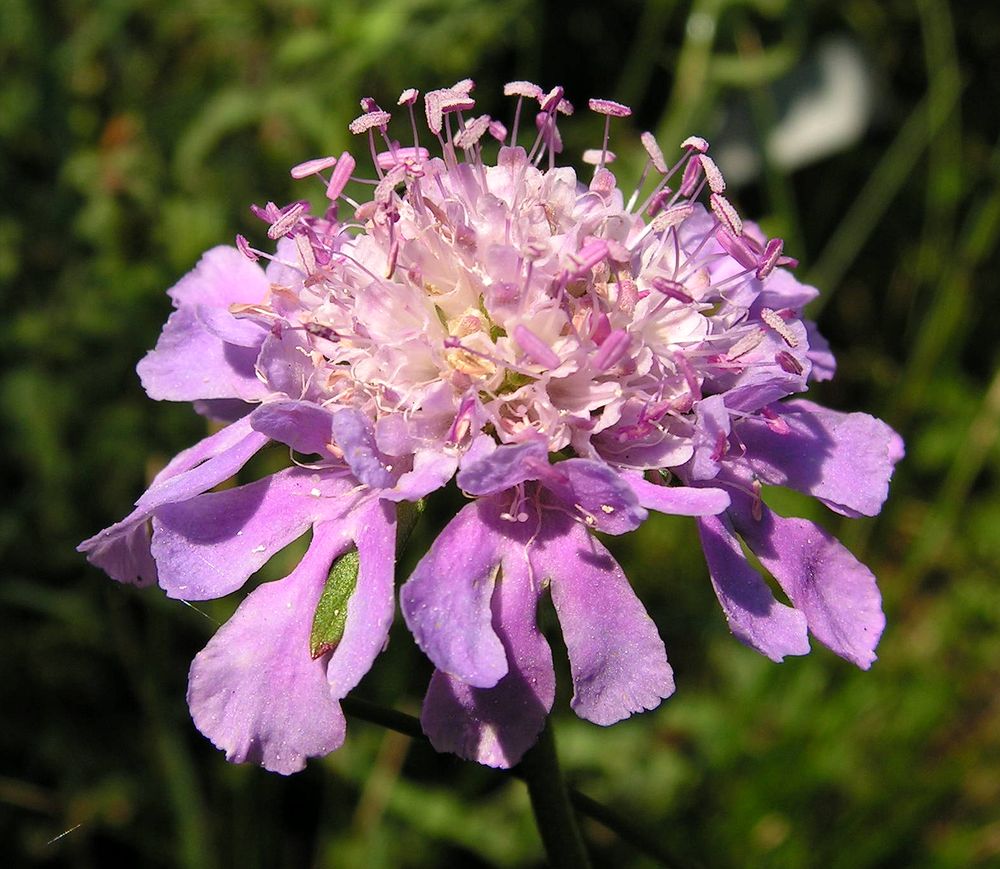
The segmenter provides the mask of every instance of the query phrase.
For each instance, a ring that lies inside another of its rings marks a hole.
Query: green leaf
[[[342,639],[346,622],[348,602],[356,586],[359,569],[359,554],[355,547],[334,561],[314,615],[310,641],[310,652],[313,660],[336,649]]]
[[[414,503],[405,501],[399,503],[397,507],[397,515],[396,542],[397,556],[405,547],[413,531],[425,508],[424,498]]]

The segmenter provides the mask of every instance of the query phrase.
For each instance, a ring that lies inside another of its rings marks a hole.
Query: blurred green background
[[[539,866],[543,860],[523,785],[362,721],[352,722],[347,747],[290,780],[227,763],[190,725],[184,701],[187,664],[235,602],[191,608],[111,583],[74,552],[75,543],[122,516],[164,459],[205,433],[205,423],[188,408],[147,401],[132,370],[169,313],[165,291],[211,245],[262,234],[246,205],[295,197],[288,166],[350,145],[346,126],[366,93],[389,105],[405,85],[427,89],[472,76],[482,109],[507,118],[500,85],[513,77],[562,84],[579,107],[592,95],[629,102],[637,114],[612,133],[621,179],[639,169],[639,131],[656,130],[666,150],[691,132],[711,137],[741,209],[781,236],[824,295],[814,312],[840,359],[839,377],[810,395],[830,406],[879,414],[904,434],[909,448],[878,520],[839,521],[802,500],[773,496],[780,509],[820,518],[877,572],[889,621],[875,668],[862,674],[823,649],[776,666],[733,641],[712,594],[692,522],[659,517],[613,547],[662,631],[679,689],[660,709],[605,730],[570,715],[564,667],[555,723],[566,774],[577,788],[625,813],[686,867],[956,867],[1000,865],[1000,538],[997,242],[1000,231],[1000,12],[993,0],[724,0],[530,3],[524,0],[0,0],[0,427],[0,642],[0,859],[8,866],[291,867]],[[391,643],[358,695],[415,713],[430,670],[398,623]],[[599,866],[650,866],[653,859],[591,820],[583,828]],[[565,126],[569,160],[595,142],[601,123],[582,111]],[[447,503],[432,514],[407,558],[411,562],[444,519]]]

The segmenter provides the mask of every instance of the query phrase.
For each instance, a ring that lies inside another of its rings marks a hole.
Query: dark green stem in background
[[[545,726],[536,743],[525,755],[517,768],[527,785],[535,819],[550,865],[555,869],[579,869],[591,865],[577,825],[575,813],[559,765],[550,720],[546,719]]]
[[[572,788],[564,788],[569,800],[576,812],[599,823],[660,865],[680,869],[701,869],[700,864],[687,860],[683,860],[670,853],[661,841],[613,809]],[[346,715],[378,725],[410,737],[424,743],[428,742],[416,717],[355,697],[347,697],[340,702]],[[506,774],[527,781],[528,777],[524,761]],[[547,729],[543,737],[551,742],[552,736]]]

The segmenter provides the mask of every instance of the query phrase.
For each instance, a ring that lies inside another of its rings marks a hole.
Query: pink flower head
[[[473,115],[470,79],[425,94],[426,121],[442,149],[439,157],[417,142],[413,88],[403,92],[415,142],[405,148],[387,135],[391,117],[368,98],[350,130],[370,134],[372,198],[357,204],[343,190],[360,169],[351,154],[307,161],[291,173],[353,208],[342,219],[335,204],[319,217],[303,201],[255,208],[277,249],[264,253],[239,236],[236,247],[215,247],[170,291],[175,307],[155,348],[137,366],[142,383],[153,399],[187,401],[228,425],[169,462],[126,518],[80,545],[88,558],[120,582],[160,585],[169,597],[196,601],[234,593],[278,550],[310,531],[308,551],[288,577],[254,589],[192,664],[188,698],[195,723],[228,757],[287,774],[342,744],[346,727],[339,703],[363,676],[386,641],[393,610],[397,510],[429,495],[452,480],[471,500],[440,534],[399,593],[405,622],[436,668],[423,705],[422,725],[435,747],[494,766],[514,765],[539,734],[556,693],[551,651],[535,620],[538,600],[551,595],[569,654],[575,712],[602,726],[655,706],[675,689],[663,642],[618,564],[591,532],[623,534],[641,525],[650,510],[696,517],[716,594],[734,635],[774,661],[809,651],[809,634],[861,668],[870,667],[884,623],[874,577],[840,543],[811,521],[778,516],[761,501],[761,485],[791,486],[849,517],[878,513],[903,444],[889,426],[865,414],[833,412],[795,395],[835,370],[830,350],[801,310],[818,292],[794,278],[782,244],[741,219],[704,139],[689,138],[673,166],[648,132],[641,137],[650,162],[634,190],[624,192],[608,167],[610,121],[628,118],[628,108],[606,99],[588,103],[607,119],[591,182],[557,164],[559,117],[573,111],[562,90],[513,81],[504,90],[517,99],[512,126]],[[257,482],[212,492],[272,440],[288,447],[291,466]],[[791,605],[780,603],[744,553],[745,545],[781,586]],[[523,101],[537,103],[535,129],[518,124]],[[375,151],[375,130],[389,150]]]

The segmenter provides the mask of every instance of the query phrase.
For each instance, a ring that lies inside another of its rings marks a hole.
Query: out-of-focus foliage
[[[636,126],[616,125],[619,177],[639,168],[638,130],[657,129],[665,146],[693,131],[725,141],[735,126],[757,156],[785,113],[789,91],[809,92],[809,64],[829,38],[849,41],[863,61],[873,91],[871,120],[852,147],[788,174],[766,152],[758,176],[735,192],[743,209],[786,237],[825,296],[819,322],[840,356],[840,373],[817,397],[831,406],[880,414],[904,433],[909,449],[881,518],[851,523],[820,515],[879,575],[890,622],[874,669],[860,674],[822,649],[778,667],[746,650],[727,634],[689,521],[658,519],[614,546],[666,639],[680,689],[661,709],[604,731],[568,715],[565,677],[555,726],[568,776],[581,790],[626,812],[686,865],[802,867],[985,866],[1000,862],[1000,473],[996,250],[1000,227],[1000,14],[995,3],[936,0],[723,0],[529,3],[524,0],[2,0],[0,35],[0,345],[2,722],[0,726],[0,829],[5,865],[189,867],[539,865],[541,853],[521,783],[435,753],[397,734],[354,721],[346,748],[291,780],[228,765],[191,727],[183,701],[186,665],[233,603],[195,609],[110,584],[73,552],[76,542],[121,516],[163,459],[201,435],[205,424],[185,407],[154,405],[143,396],[132,369],[169,312],[165,290],[209,247],[242,232],[259,235],[246,204],[294,197],[287,166],[350,145],[346,127],[364,93],[389,104],[404,86],[434,87],[471,74],[487,111],[503,113],[498,87],[510,77],[565,84],[570,99],[609,96],[636,106]],[[415,713],[429,670],[402,629],[359,693]],[[583,828],[596,856],[606,865],[651,866],[631,845],[589,821]],[[577,152],[600,125],[578,112],[566,142]],[[410,565],[448,509],[430,514],[402,566]],[[775,492],[782,510],[813,509]]]

